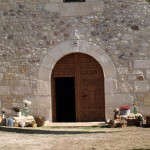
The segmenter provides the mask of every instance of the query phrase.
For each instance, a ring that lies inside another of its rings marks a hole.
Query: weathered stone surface
[[[9,95],[10,93],[10,87],[8,86],[0,86],[0,95]]]
[[[149,79],[150,79],[150,69],[146,69],[146,78]]]
[[[133,34],[124,34],[122,38],[124,40],[133,40]]]
[[[134,75],[143,75],[143,71],[141,70],[133,70],[132,73]]]
[[[117,80],[112,78],[109,78],[105,80],[105,93],[110,93],[108,94],[113,93],[117,93]]]
[[[135,81],[134,84],[134,91],[137,92],[148,92],[149,90],[149,85],[147,81]]]
[[[113,106],[114,107],[118,107],[122,105],[128,104],[132,104],[133,98],[130,94],[127,94],[121,93],[119,94],[107,94],[106,97],[107,101],[106,102],[106,107]]]
[[[131,84],[125,80],[123,81],[122,81],[118,87],[118,92],[125,93],[133,92],[133,89],[132,84]]]
[[[18,85],[21,86],[31,86],[30,81],[31,80],[18,80]]]
[[[32,104],[30,107],[33,109],[35,105],[35,108],[44,108],[42,109],[47,108],[51,108],[51,97],[49,96],[30,96],[29,100],[33,103]]]
[[[70,34],[70,39],[75,40],[76,38],[76,40],[85,38],[84,37],[83,31],[84,32],[87,32],[88,28],[87,30],[85,29],[80,30],[82,29],[73,29]],[[85,31],[85,30],[86,30],[87,31]]]
[[[108,54],[103,54],[99,56],[99,58],[98,62],[101,64],[102,68],[105,68],[104,73],[105,78],[111,78],[112,76],[112,78],[116,76],[116,70],[112,63],[111,59],[109,59],[111,58],[106,55]]]
[[[128,70],[128,68],[124,67],[119,67],[118,66],[117,71],[121,76],[123,74],[127,74]]]
[[[50,90],[51,92],[50,88],[51,90],[50,84],[49,86],[48,82],[41,80],[37,80],[37,95],[46,95],[44,96],[50,95]]]
[[[32,94],[32,88],[31,87],[19,86],[15,86],[17,87],[12,87],[11,89],[11,93],[17,95],[25,95],[28,94],[26,95],[30,94],[28,95]]]
[[[50,72],[51,72],[53,68],[49,69],[42,67],[39,72],[39,79],[45,81],[49,81],[50,77]],[[52,67],[54,67],[53,65]]]
[[[48,11],[55,12],[59,12],[59,4],[57,3],[48,3],[45,5],[45,9]]]
[[[135,70],[136,69],[143,68],[150,68],[150,60],[135,60],[134,65]]]
[[[146,106],[150,106],[150,91],[149,94],[148,92],[144,98],[144,105]]]
[[[100,2],[91,3],[93,2],[77,3],[66,3],[60,4],[60,14],[63,16],[80,16],[89,15],[94,12],[102,12],[103,10],[103,1],[98,1]]]
[[[0,72],[0,82],[2,80],[3,76],[2,72],[1,74]]]

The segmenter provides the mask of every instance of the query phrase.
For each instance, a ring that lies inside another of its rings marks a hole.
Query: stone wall
[[[150,10],[149,4],[144,0],[87,0],[87,2],[79,3],[63,3],[63,0],[1,0],[0,7],[0,107],[10,110],[13,105],[17,105],[22,106],[23,99],[28,99],[32,101],[31,110],[32,114],[45,116],[47,119],[51,120],[51,101],[50,84],[40,79],[39,70],[41,67],[45,58],[54,47],[68,40],[82,40],[86,41],[94,46],[96,45],[100,47],[110,58],[115,67],[116,73],[116,81],[115,81],[113,77],[109,79],[116,82],[114,84],[107,82],[111,87],[117,88],[104,98],[107,100],[106,107],[106,117],[109,117],[114,108],[123,103],[131,103],[136,100],[144,114],[150,114],[150,62]],[[50,80],[49,76],[47,80]]]

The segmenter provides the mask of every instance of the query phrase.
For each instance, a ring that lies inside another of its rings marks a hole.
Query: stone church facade
[[[143,0],[87,0],[84,2],[63,2],[63,0],[1,0],[0,7],[0,92],[0,109],[5,108],[9,111],[8,115],[11,114],[11,107],[15,105],[22,107],[23,103],[23,99],[29,99],[33,104],[30,106],[31,114],[43,116],[51,122],[56,121],[53,117],[53,113],[56,113],[54,108],[53,101],[55,93],[54,87],[52,81],[52,77],[53,71],[57,63],[66,56],[72,54],[84,54],[89,56],[97,62],[102,69],[104,86],[103,84],[104,93],[103,106],[104,120],[112,117],[114,108],[127,104],[132,105],[133,102],[137,102],[144,115],[150,114],[150,27],[150,11],[149,4]]]

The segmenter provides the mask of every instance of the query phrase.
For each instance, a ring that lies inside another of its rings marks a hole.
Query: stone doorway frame
[[[105,103],[105,119],[109,118],[108,117],[109,108],[111,96],[117,93],[117,84],[116,69],[114,64],[107,52],[106,52],[99,46],[94,43],[83,40],[69,40],[54,46],[55,47],[49,49],[47,54],[43,60],[40,66],[39,71],[39,78],[37,82],[37,97],[44,99],[44,97],[47,97],[46,103],[48,103],[48,108],[44,110],[48,110],[45,113],[46,119],[52,122],[52,107],[51,103],[52,99],[51,94],[51,75],[53,68],[57,62],[59,60],[66,55],[76,52],[87,54],[94,58],[101,66],[103,70],[104,75],[104,79]]]

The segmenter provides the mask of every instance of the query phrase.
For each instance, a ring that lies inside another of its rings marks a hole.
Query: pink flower
[[[119,109],[122,110],[129,110],[130,108],[130,106],[128,105],[123,105],[122,107],[121,105]]]

